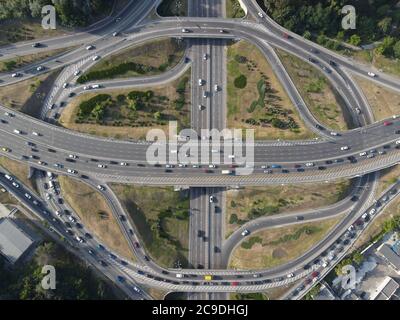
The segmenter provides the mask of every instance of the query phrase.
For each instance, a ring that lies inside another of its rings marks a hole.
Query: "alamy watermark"
[[[51,29],[53,30],[56,29],[56,10],[54,6],[50,5],[47,5],[43,7],[41,12],[43,16],[42,21],[42,28],[46,30]]]
[[[153,143],[148,148],[146,152],[146,160],[151,165],[161,165],[172,166],[176,165],[185,166],[190,165],[194,166],[207,165],[211,168],[222,165],[231,168],[235,170],[224,170],[224,174],[250,175],[254,169],[254,129],[249,129],[245,130],[239,129],[225,129],[221,131],[214,129],[210,130],[206,129],[201,130],[200,139],[197,133],[191,129],[184,129],[177,135],[177,122],[173,121],[169,123],[168,139],[164,131],[160,129],[152,129],[147,133],[146,140]],[[243,139],[243,131],[245,131],[245,139]]]
[[[346,14],[345,15],[342,20],[342,28],[345,30],[352,29],[356,29],[356,10],[354,6],[350,5],[346,5],[342,8],[341,12],[342,14]]]
[[[56,271],[54,266],[50,265],[46,265],[42,267],[41,273],[45,275],[42,280],[41,283],[42,288],[45,290],[55,290],[56,288]]]
[[[342,287],[344,290],[355,289],[356,285],[356,269],[351,265],[347,265],[342,268],[342,274],[343,274],[341,283]]]

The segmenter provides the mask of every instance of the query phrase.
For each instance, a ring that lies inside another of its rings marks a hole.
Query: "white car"
[[[64,83],[63,86],[63,88],[66,88],[70,85],[68,83]]]
[[[330,132],[330,135],[333,136],[338,136],[338,133],[336,132]]]
[[[61,217],[62,215],[61,211],[58,210],[55,212],[58,217]]]
[[[101,57],[97,55],[93,57],[92,60],[95,61],[99,60],[100,58]]]
[[[44,67],[43,66],[39,66],[35,69],[38,71],[40,71],[44,70]]]
[[[121,162],[120,165],[122,166],[126,166],[129,165],[125,162]]]
[[[96,167],[101,168],[107,168],[107,166],[103,164],[98,164],[98,166]]]
[[[80,70],[76,70],[74,73],[74,76],[78,76],[81,72]]]
[[[397,145],[400,144],[400,140],[397,140],[396,143]]]
[[[362,152],[358,154],[361,156],[366,156],[367,154],[367,152]]]
[[[79,243],[83,243],[84,241],[81,237],[77,236],[76,239]]]
[[[203,80],[202,79],[198,79],[198,83],[200,87],[201,86],[203,85]]]
[[[90,50],[94,49],[94,46],[92,45],[90,45],[86,47],[86,50]]]
[[[26,193],[23,195],[28,199],[30,200],[32,197],[30,194]]]
[[[198,107],[200,111],[204,110],[204,106],[203,105],[199,105]]]
[[[258,12],[258,16],[261,18],[265,17],[264,16],[261,12]]]
[[[178,273],[177,275],[176,273],[176,278],[183,278],[183,274]]]
[[[190,30],[184,28],[180,31],[182,31],[182,33],[188,33],[189,31]]]
[[[291,278],[295,276],[294,275],[293,273],[289,273],[287,276],[287,278]]]
[[[41,135],[37,132],[34,131],[33,130],[32,135],[36,136],[40,136]]]
[[[88,86],[84,86],[83,89],[84,90],[86,91],[87,90],[93,89],[92,88],[89,84]]]
[[[343,146],[342,148],[341,146],[341,151],[349,150],[349,146]]]
[[[207,167],[211,168],[215,168],[217,167],[213,164],[211,164]]]
[[[204,53],[203,56],[203,60],[207,60],[208,58],[208,57],[207,53]]]
[[[372,77],[376,77],[376,74],[372,72],[368,72],[368,76]]]
[[[366,212],[362,215],[362,219],[366,220],[365,219],[368,217],[368,212]]]
[[[70,216],[68,216],[68,220],[74,223],[76,221],[74,217]]]
[[[75,170],[71,169],[67,169],[67,172],[71,174],[75,174],[78,172]]]
[[[105,187],[101,185],[98,185],[97,188],[102,191],[105,191]]]
[[[370,215],[374,215],[376,213],[376,209],[374,208],[370,210],[372,211],[369,212]]]
[[[19,73],[13,73],[12,76],[13,78],[17,77],[20,77],[22,75]]]
[[[250,234],[250,231],[246,229],[240,234],[244,237]]]
[[[217,92],[219,91],[219,87],[216,83],[214,86],[214,91]]]
[[[18,183],[14,182],[12,184],[15,188],[19,188],[20,187]]]
[[[204,91],[203,94],[203,98],[207,98],[208,96],[208,95],[207,91]]]
[[[13,132],[17,134],[21,134],[21,131],[16,129],[14,129]]]
[[[215,202],[214,201],[214,197],[212,196],[210,196],[209,201],[211,203]]]
[[[315,165],[313,164],[315,163],[309,162],[305,164],[307,167],[312,167]]]
[[[117,32],[115,32],[111,35],[114,37],[118,36],[119,33]]]

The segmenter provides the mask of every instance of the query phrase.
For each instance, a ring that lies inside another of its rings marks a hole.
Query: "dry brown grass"
[[[297,111],[272,69],[270,65],[258,48],[248,42],[240,41],[229,46],[228,51],[228,99],[227,103],[228,107],[228,116],[227,123],[229,128],[244,128],[255,129],[255,135],[256,139],[306,139],[313,138],[314,134],[306,128]],[[257,88],[257,84],[264,73],[268,77],[268,81],[275,97],[274,102],[277,106],[292,112],[291,116],[299,126],[298,132],[293,132],[288,129],[284,130],[272,127],[253,126],[242,121],[254,117],[263,117],[262,113],[266,111],[262,110],[257,110],[251,114],[247,110],[253,101],[258,100],[259,96]],[[235,55],[240,55],[245,57],[250,61],[256,62],[257,67],[253,70],[249,70],[246,64],[241,64],[235,61]],[[247,78],[247,86],[243,89],[235,88],[234,81],[241,73]]]
[[[59,179],[60,185],[64,198],[79,216],[85,226],[108,247],[114,251],[128,258],[132,261],[135,261],[135,257],[129,247],[127,242],[122,233],[105,199],[97,191],[83,183],[68,177],[60,176]]]
[[[46,30],[42,28],[40,21],[18,21],[14,20],[1,26],[0,29],[0,46],[21,41],[27,41],[35,39],[43,39],[51,37],[56,37],[65,34],[67,34],[66,30],[59,26],[54,30]]]
[[[74,99],[65,109],[61,115],[59,122],[61,125],[69,129],[84,133],[100,136],[121,139],[145,139],[148,131],[154,127],[144,127],[116,126],[95,124],[79,123],[75,122],[79,108],[80,103],[97,95],[99,93],[85,93]],[[180,79],[177,80],[168,85],[159,87],[143,88],[136,91],[141,91],[152,90],[156,96],[166,96],[172,105],[178,95],[176,91],[176,86]],[[134,90],[122,89],[124,90],[115,90],[104,92],[111,95],[114,101],[119,94],[125,95]],[[155,127],[163,130],[168,134],[168,125],[160,126]],[[188,114],[184,116],[188,119],[180,119],[183,121],[189,122]],[[191,101],[188,97],[185,101]],[[191,92],[188,88],[186,92]],[[175,106],[170,105],[170,109]]]
[[[388,187],[396,182],[399,177],[400,179],[400,165],[395,166],[387,169],[381,170],[378,185],[376,191],[376,196],[380,196],[384,190],[388,188]]]
[[[363,78],[357,76],[353,76],[353,77],[359,85],[366,97],[372,109],[376,121],[377,120],[382,120],[391,117],[391,116],[400,114],[400,94],[390,90],[373,82],[367,80]]]
[[[7,158],[5,157],[0,157],[0,166],[4,167],[6,169],[14,176],[25,185],[29,187],[32,191],[36,191],[36,187],[32,180],[28,179],[28,175],[29,169],[27,165],[18,162]]]
[[[244,269],[260,269],[271,268],[283,264],[300,256],[320,241],[328,232],[331,228],[339,222],[341,218],[336,218],[312,223],[308,223],[282,228],[276,228],[258,232],[245,239],[248,240],[252,237],[258,237],[262,239],[262,243],[257,243],[253,245],[251,249],[245,249],[239,245],[233,252],[229,264],[231,268]],[[310,234],[303,232],[299,238],[295,240],[291,240],[283,241],[279,244],[272,244],[271,241],[275,241],[287,235],[291,235],[304,226],[317,227],[316,231]]]
[[[5,63],[11,61],[15,61],[16,63],[15,67],[12,70],[22,67],[26,65],[41,61],[41,60],[69,51],[74,49],[72,48],[62,48],[64,49],[59,49],[48,51],[42,53],[38,53],[29,55],[19,56],[15,58],[7,60],[0,61],[0,72],[7,72],[11,71],[6,69]]]
[[[328,81],[321,71],[320,71],[310,64],[282,50],[277,49],[277,52],[289,74],[313,115],[318,120],[330,128],[337,130],[344,130],[348,129],[348,125],[347,125],[340,106],[340,102],[336,97]],[[320,91],[311,90],[307,90],[309,86],[317,84],[319,81],[321,86]]]
[[[34,78],[19,82],[15,84],[3,87],[0,87],[0,104],[7,107],[15,109],[20,110],[31,97],[33,93],[31,88],[35,87],[35,88],[39,86],[39,82],[44,81],[50,75],[47,73]]]
[[[249,220],[248,213],[254,208],[258,209],[270,206],[276,208],[278,211],[272,214],[286,213],[327,206],[337,202],[345,197],[348,189],[350,185],[350,181],[344,181],[340,182],[327,184],[314,184],[296,185],[278,186],[256,187],[250,187],[239,190],[231,190],[227,192],[226,199],[226,234],[229,235],[241,226],[238,224],[229,224],[232,214],[236,214],[239,220]],[[269,215],[266,212],[265,216]]]

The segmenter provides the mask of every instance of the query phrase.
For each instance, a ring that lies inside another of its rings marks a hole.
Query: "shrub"
[[[238,76],[234,81],[234,84],[236,88],[242,89],[246,87],[247,85],[247,80],[246,76],[242,75]]]

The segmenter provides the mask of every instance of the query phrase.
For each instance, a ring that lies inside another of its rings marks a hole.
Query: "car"
[[[74,73],[74,76],[78,76],[81,72],[80,70],[76,70]]]
[[[117,32],[115,32],[111,35],[114,37],[118,36],[120,34]]]
[[[45,68],[43,66],[39,66],[35,69],[38,71],[43,71]]]
[[[78,236],[76,236],[76,240],[80,243],[83,243],[84,241],[84,239]]]
[[[216,83],[214,86],[214,91],[217,92],[219,91],[219,87]]]
[[[23,195],[29,200],[33,199],[32,198],[32,196],[30,194],[26,193]]]
[[[203,93],[203,98],[207,98],[208,97],[208,93],[209,92],[205,91]]]
[[[125,162],[121,162],[120,165],[123,166],[127,166],[129,165]]]
[[[11,76],[14,78],[19,77],[23,74],[17,72],[15,74],[14,72]]]
[[[209,202],[212,203],[213,203],[215,199],[214,196],[210,196],[209,198]]]
[[[201,86],[202,86],[204,82],[203,81],[202,79],[198,79],[198,85]]]
[[[18,183],[14,182],[12,184],[15,188],[19,188],[20,187]]]
[[[107,165],[103,164],[98,164],[97,167],[100,168],[107,168]]]
[[[105,191],[105,187],[101,185],[98,185],[97,188],[102,191]]]
[[[13,132],[17,134],[21,134],[21,131],[17,129],[14,129]]]
[[[97,55],[93,57],[92,60],[92,61],[96,61],[100,59],[100,56]]]
[[[305,164],[307,167],[313,167],[315,164],[313,162],[309,162]]]
[[[207,60],[208,59],[208,55],[209,54],[205,53],[203,55],[203,60]]]
[[[225,33],[227,32],[223,29],[220,29],[219,32],[221,33]]]
[[[93,50],[95,47],[92,45],[88,45],[86,48],[86,50]]]
[[[289,273],[287,276],[287,278],[291,278],[295,276],[294,275],[293,273]]]
[[[393,124],[393,123],[389,121],[386,121],[382,124],[385,126],[389,126]]]
[[[33,43],[32,46],[33,48],[37,48],[41,46],[41,43],[37,42],[35,43]]]
[[[189,33],[190,31],[188,29],[184,28],[182,28],[181,32],[184,33]]]
[[[367,154],[367,152],[363,152],[359,153],[359,156],[366,156]]]
[[[67,169],[67,172],[71,174],[77,174],[77,171],[73,169]]]
[[[296,216],[296,220],[300,221],[304,220],[304,216]]]
[[[367,72],[368,76],[372,77],[376,77],[376,74],[372,72],[368,72],[368,74]]]
[[[198,105],[198,108],[200,111],[204,110],[204,106],[202,105]]]
[[[244,231],[240,234],[244,237],[250,234],[250,231],[247,229],[243,230]]]
[[[341,149],[341,151],[345,151],[350,149],[349,146],[342,146]]]
[[[32,135],[36,136],[40,136],[40,134],[38,132],[34,131],[33,130]]]
[[[340,135],[336,132],[330,132],[330,135],[333,136],[338,136]]]
[[[69,84],[70,83],[64,83],[62,87],[65,89],[66,88],[68,88]]]

